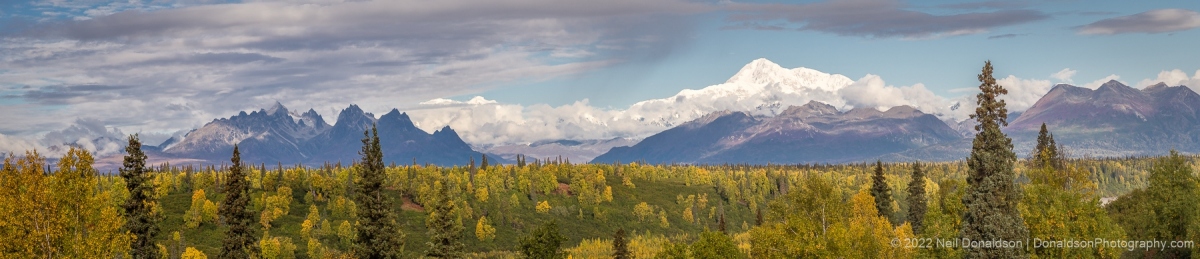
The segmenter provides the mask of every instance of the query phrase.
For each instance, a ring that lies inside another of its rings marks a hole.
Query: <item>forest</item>
[[[552,239],[556,253],[573,258],[611,257],[617,231],[628,258],[839,257],[955,258],[965,253],[961,248],[923,247],[920,240],[959,238],[968,167],[965,162],[816,165],[722,165],[568,164],[552,159],[519,160],[517,164],[495,165],[483,158],[478,166],[446,167],[419,165],[389,165],[383,169],[381,193],[391,204],[386,211],[394,216],[400,247],[399,257],[414,258],[445,247],[430,242],[436,237],[449,238],[449,254],[470,258],[519,258],[527,246]],[[1159,214],[1195,208],[1197,157],[1174,154],[1170,156],[1067,160],[1065,169],[1036,169],[1026,161],[1016,163],[1017,182],[1024,192],[1018,207],[1032,239],[1197,240],[1200,226],[1196,213],[1189,219]],[[134,238],[123,225],[126,218],[123,207],[131,198],[125,177],[96,173],[88,152],[74,149],[51,173],[38,153],[6,158],[0,180],[0,235],[6,240],[0,248],[1,257],[92,258],[129,256]],[[362,165],[290,166],[242,165],[254,238],[260,258],[353,258],[365,208],[355,193],[363,185]],[[216,206],[225,200],[232,168],[227,164],[202,167],[163,165],[146,168],[146,196],[157,232],[149,242],[161,258],[201,258],[220,254],[227,227]],[[1196,253],[1189,251],[1101,248],[1029,249],[1034,257],[1089,257],[1093,258]],[[890,245],[893,238],[917,240],[911,247]],[[533,235],[551,222],[558,225],[541,236]],[[1120,197],[1103,207],[1101,197]],[[917,203],[926,212],[913,214]],[[888,190],[880,200],[876,189]],[[922,176],[913,182],[918,167]]]
[[[632,161],[609,164],[571,164],[559,158],[517,158],[514,164],[491,164],[486,156],[470,159],[468,166],[442,167],[417,163],[384,165],[377,132],[364,132],[361,159],[350,165],[326,164],[321,166],[244,164],[235,144],[229,163],[217,165],[148,165],[137,136],[130,136],[122,169],[116,174],[102,174],[93,168],[94,158],[87,150],[72,149],[52,167],[36,150],[5,157],[0,179],[0,258],[689,258],[1144,258],[1186,258],[1200,253],[1193,241],[1200,240],[1200,157],[1173,152],[1161,157],[1069,158],[1044,125],[1036,147],[1023,159],[1018,159],[1000,126],[1006,123],[1004,103],[994,98],[1005,91],[992,79],[990,62],[980,76],[980,107],[973,118],[980,121],[971,156],[961,161],[936,162],[776,165],[718,165],[648,164]]]

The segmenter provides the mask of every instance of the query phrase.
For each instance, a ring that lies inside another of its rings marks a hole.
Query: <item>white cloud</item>
[[[1197,70],[1190,79],[1185,71],[1177,69],[1169,71],[1161,71],[1155,79],[1144,79],[1137,84],[1137,88],[1142,88],[1162,82],[1170,86],[1186,85],[1194,91],[1200,90],[1200,70]]]
[[[868,75],[856,81],[837,74],[828,74],[807,68],[785,69],[764,59],[747,65],[727,82],[695,90],[686,89],[671,97],[642,101],[623,109],[607,109],[591,106],[586,99],[571,104],[554,107],[542,104],[527,106],[500,103],[477,96],[466,102],[439,98],[424,102],[418,109],[408,111],[416,124],[425,131],[432,131],[448,125],[456,130],[468,143],[486,145],[535,142],[540,140],[577,139],[642,138],[713,112],[725,110],[742,111],[761,116],[773,116],[793,105],[802,105],[813,100],[823,102],[845,110],[858,106],[884,109],[900,105],[909,105],[944,119],[957,120],[965,119],[972,108],[950,109],[956,103],[969,103],[969,97],[945,98],[936,95],[920,84],[899,87],[888,85],[877,75]]]
[[[1120,76],[1113,74],[1110,75],[1103,78],[1083,85],[1082,87],[1095,90],[1099,88],[1103,84],[1113,80],[1116,80],[1120,82]]]
[[[1008,94],[1000,97],[1007,103],[1007,109],[1011,112],[1023,111],[1029,108],[1034,104],[1054,86],[1049,80],[1026,79],[1022,79],[1012,75],[1008,75],[1010,76],[997,80],[997,83],[1004,87],[1008,90]]]
[[[1057,79],[1061,82],[1068,83],[1073,83],[1072,77],[1076,74],[1077,71],[1069,68],[1064,68],[1064,69],[1058,72],[1051,74],[1051,77]]]

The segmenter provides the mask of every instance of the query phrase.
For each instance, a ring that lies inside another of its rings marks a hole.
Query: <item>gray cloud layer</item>
[[[46,14],[66,19],[39,21],[24,27],[8,27],[0,33],[0,120],[11,122],[0,125],[0,134],[27,136],[66,127],[76,118],[95,118],[100,124],[123,128],[127,132],[152,131],[163,133],[197,127],[209,120],[280,100],[290,107],[318,109],[323,114],[337,114],[336,110],[354,102],[370,110],[382,110],[435,98],[479,92],[500,83],[517,80],[538,80],[585,71],[635,59],[653,58],[685,42],[692,30],[691,14],[711,11],[715,6],[679,0],[625,1],[556,1],[540,0],[452,1],[271,1],[191,6],[198,3],[160,3],[152,0],[142,5],[107,5],[85,1],[55,1],[36,4],[33,10],[66,10],[67,14]]]
[[[741,5],[732,7],[743,12],[731,16],[730,20],[742,24],[731,28],[766,29],[781,29],[792,28],[798,30],[816,31],[845,36],[855,36],[879,38],[922,38],[982,33],[991,28],[1018,24],[1045,19],[1050,16],[1039,11],[1019,9],[940,15],[911,10],[903,3],[897,0],[832,0],[830,1],[799,5]],[[992,4],[984,3],[967,6],[951,6],[958,9],[998,8]],[[765,24],[763,23],[786,21],[788,25]]]
[[[1195,11],[1183,9],[1157,9],[1136,14],[1105,19],[1086,25],[1080,26],[1076,28],[1077,32],[1081,34],[1094,34],[1105,35],[1131,33],[1161,33],[1188,30],[1200,27],[1200,14]]]

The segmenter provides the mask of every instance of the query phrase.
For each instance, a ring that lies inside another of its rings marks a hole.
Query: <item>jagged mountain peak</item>
[[[816,116],[835,115],[839,113],[837,109],[833,106],[825,103],[813,100],[801,106],[789,106],[784,112],[780,113],[779,117],[809,117]]]
[[[275,102],[272,106],[268,108],[263,110],[267,115],[274,115],[281,112],[284,114],[288,114],[288,109],[278,101],[275,101]]]

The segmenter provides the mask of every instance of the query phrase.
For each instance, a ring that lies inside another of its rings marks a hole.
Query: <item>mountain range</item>
[[[386,163],[406,164],[415,162],[423,164],[456,165],[466,164],[473,159],[481,161],[483,154],[475,151],[459,137],[453,129],[445,127],[430,134],[417,128],[407,114],[395,109],[377,118],[356,105],[351,105],[340,112],[337,121],[332,125],[327,124],[321,116],[311,109],[303,113],[292,112],[278,102],[270,108],[248,113],[243,112],[229,118],[217,119],[178,138],[172,138],[152,149],[160,149],[163,155],[176,158],[186,158],[217,163],[227,161],[231,155],[233,145],[238,143],[242,160],[252,164],[263,163],[303,164],[350,163],[360,158],[358,153],[361,149],[365,131],[376,125]],[[505,161],[497,157],[492,157],[498,162]]]
[[[532,158],[564,157],[577,162],[643,161],[657,163],[830,163],[880,160],[897,161],[941,161],[962,159],[970,152],[974,121],[960,119],[971,109],[961,101],[950,100],[919,106],[874,107],[857,104],[850,95],[873,91],[872,75],[856,81],[843,76],[805,68],[786,69],[763,58],[746,65],[726,82],[696,90],[686,89],[672,97],[638,102],[624,112],[638,121],[659,127],[651,133],[604,139],[548,139],[527,143],[467,143],[448,125],[429,133],[417,127],[409,115],[394,108],[378,118],[353,104],[341,111],[332,126],[312,109],[304,112],[291,111],[278,102],[268,108],[214,120],[197,129],[154,146],[145,146],[149,153],[166,161],[227,163],[233,144],[239,144],[245,161],[253,163],[319,164],[327,162],[349,163],[357,159],[363,131],[376,123],[387,162],[460,165],[486,154],[496,163],[522,155]],[[1056,138],[1074,156],[1160,155],[1172,149],[1190,153],[1200,152],[1200,96],[1187,87],[1159,84],[1137,89],[1112,80],[1094,89],[1058,84],[1026,110],[1009,114],[1009,125],[1003,129],[1012,138],[1017,154],[1024,156],[1032,148],[1040,123],[1046,123]],[[589,129],[624,120],[619,118],[591,119],[594,125],[577,129]]]
[[[842,112],[830,105],[813,101],[802,106],[791,106],[776,117],[755,117],[743,112],[716,112],[654,135],[631,147],[617,147],[596,158],[593,162],[642,161],[653,163],[825,163],[854,162],[875,160],[902,161],[920,160],[929,161],[959,160],[970,153],[973,122],[969,120],[949,123],[908,106],[898,106],[882,112],[873,108],[856,108]],[[1187,87],[1158,84],[1138,90],[1116,81],[1109,81],[1095,90],[1064,84],[1057,85],[1025,112],[1009,114],[1010,124],[1002,129],[1013,139],[1014,151],[1023,156],[1034,146],[1041,123],[1046,123],[1057,141],[1075,156],[1124,156],[1161,155],[1172,149],[1190,153],[1200,152],[1200,96]]]

